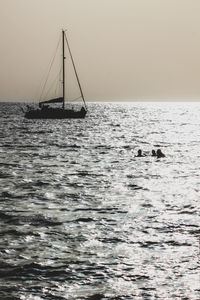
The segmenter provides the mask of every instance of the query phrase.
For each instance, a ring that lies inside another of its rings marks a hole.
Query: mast
[[[65,34],[63,29],[62,31],[62,58],[63,70],[62,74],[63,72],[62,76],[63,74],[62,86],[63,84],[63,111],[65,108],[65,56],[64,41],[64,36]]]

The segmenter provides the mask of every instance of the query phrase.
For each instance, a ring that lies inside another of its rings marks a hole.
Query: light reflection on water
[[[90,115],[84,120],[51,120],[39,121],[23,120],[18,104],[1,104],[1,134],[2,144],[0,148],[1,158],[1,211],[0,228],[1,232],[0,261],[1,265],[0,296],[6,299],[5,295],[14,299],[169,299],[200,299],[199,278],[199,236],[200,232],[199,201],[200,190],[199,169],[200,165],[199,156],[200,126],[199,117],[200,107],[198,103],[135,103],[131,104],[113,103],[89,104]],[[159,160],[149,155],[153,149],[161,148],[167,157]],[[134,157],[140,147],[147,156],[140,158]]]

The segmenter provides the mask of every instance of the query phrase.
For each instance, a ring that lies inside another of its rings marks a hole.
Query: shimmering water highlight
[[[1,181],[0,208],[0,232],[1,236],[0,255],[0,298],[29,300],[48,299],[200,299],[199,274],[199,253],[200,221],[199,210],[200,188],[200,156],[199,152],[200,140],[200,105],[196,103],[89,103],[89,114],[85,120],[25,120],[20,108],[23,104],[1,104],[0,127],[1,142],[0,153],[0,173]],[[159,148],[166,154],[165,158],[159,159],[150,156],[151,150]],[[147,156],[139,158],[134,157],[140,147]]]

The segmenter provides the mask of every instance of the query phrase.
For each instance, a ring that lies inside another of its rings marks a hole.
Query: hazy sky
[[[200,100],[200,0],[194,0],[0,0],[0,101],[8,100],[37,101],[36,96],[47,67],[58,42],[58,37],[62,28],[68,29],[68,36],[86,99],[91,101],[120,100]]]

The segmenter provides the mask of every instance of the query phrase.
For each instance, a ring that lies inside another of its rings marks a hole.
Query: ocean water
[[[90,103],[88,117],[83,120],[25,120],[21,108],[24,104],[12,104],[0,103],[0,110],[0,238],[0,298],[5,300],[78,299],[180,299],[196,300],[200,298],[200,145],[200,103]],[[158,159],[151,156],[151,150],[159,148],[166,154],[166,158]],[[139,148],[147,155],[141,158],[135,157]]]

